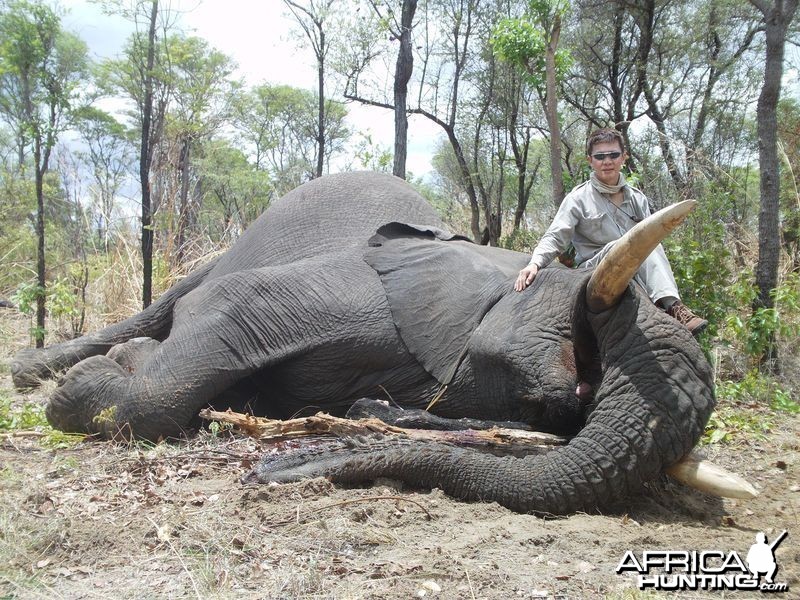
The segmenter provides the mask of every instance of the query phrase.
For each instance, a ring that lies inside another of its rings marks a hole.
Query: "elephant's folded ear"
[[[459,240],[471,242],[469,238],[432,226],[420,225],[398,222],[389,222],[378,228],[376,232],[368,241],[369,246],[380,246],[390,240],[403,238],[408,239],[412,238],[417,239],[425,238],[446,241]]]
[[[465,354],[471,336],[489,309],[513,286],[507,276],[471,243],[463,243],[465,239],[437,230],[456,241],[441,241],[447,238],[434,232],[432,228],[420,228],[393,223],[378,231],[374,239],[377,243],[366,251],[365,260],[379,275],[383,284],[395,324],[408,349],[428,372],[443,384],[449,383]]]

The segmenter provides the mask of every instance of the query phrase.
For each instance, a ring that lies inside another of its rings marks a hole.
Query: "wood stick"
[[[205,409],[199,412],[200,418],[232,424],[246,434],[262,440],[292,438],[311,435],[334,435],[340,437],[351,437],[368,434],[399,435],[422,441],[442,442],[484,449],[502,449],[503,453],[522,454],[541,453],[568,442],[569,438],[545,433],[520,430],[494,428],[486,430],[466,430],[452,431],[409,429],[389,425],[375,418],[353,420],[335,417],[325,413],[283,421],[263,418],[230,411],[222,412]]]

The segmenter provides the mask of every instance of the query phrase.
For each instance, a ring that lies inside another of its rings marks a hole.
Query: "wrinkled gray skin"
[[[326,475],[337,481],[364,481],[385,475],[422,486],[438,486],[458,498],[496,501],[518,511],[565,513],[608,505],[632,494],[690,451],[700,436],[714,404],[711,369],[690,333],[630,287],[616,307],[597,315],[584,309],[586,273],[557,267],[545,269],[524,293],[513,292],[513,280],[529,258],[524,254],[476,245],[448,234],[432,208],[403,181],[384,174],[352,173],[324,177],[301,186],[273,205],[228,252],[183,280],[142,313],[97,333],[40,351],[22,351],[11,365],[15,383],[23,388],[49,372],[71,367],[52,396],[46,415],[54,426],[67,431],[98,432],[108,437],[122,433],[149,439],[182,435],[202,407],[247,401],[256,412],[279,418],[319,410],[341,415],[357,397],[388,397],[404,407],[424,408],[445,382],[448,388],[432,411],[443,417],[522,421],[539,430],[577,434],[569,444],[540,457],[498,457],[445,445],[380,440],[344,445],[337,451],[289,457],[264,464],[256,474],[259,480],[289,481],[305,476]],[[595,398],[581,402],[573,392],[579,379],[592,383]],[[139,340],[113,350],[116,361],[104,354],[116,345],[141,335],[161,342]]]

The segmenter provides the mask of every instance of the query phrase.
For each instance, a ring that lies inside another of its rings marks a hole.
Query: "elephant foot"
[[[120,407],[112,403],[121,399],[119,385],[128,375],[121,365],[106,356],[94,356],[80,362],[74,366],[63,376],[54,392],[46,409],[47,419],[54,428],[67,432],[95,434],[99,433],[108,438],[113,438],[124,432],[126,421],[120,413]]]
[[[129,373],[133,373],[150,358],[160,345],[160,341],[147,337],[136,337],[124,343],[115,345],[107,352],[106,356],[110,358],[120,365]]]
[[[15,355],[10,364],[11,373],[14,386],[19,390],[29,390],[37,387],[46,379],[52,378],[53,372],[47,361],[47,351],[43,349],[33,349],[29,348],[21,351]]]

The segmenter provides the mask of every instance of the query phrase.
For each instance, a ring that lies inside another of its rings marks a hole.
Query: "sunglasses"
[[[614,152],[597,153],[592,155],[592,158],[597,161],[601,162],[607,159],[616,160],[623,154],[619,151],[612,151]]]

